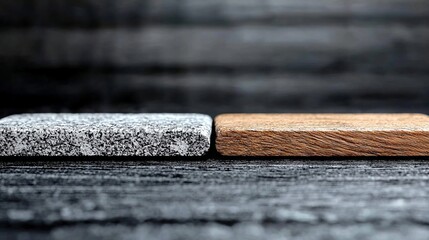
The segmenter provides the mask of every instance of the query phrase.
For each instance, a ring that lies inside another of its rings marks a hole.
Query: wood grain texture
[[[182,27],[160,26],[132,29],[69,30],[59,29],[17,29],[0,31],[0,64],[34,68],[79,67],[106,68],[146,68],[157,67],[195,69],[228,69],[245,71],[264,70],[273,70],[309,72],[319,72],[342,71],[414,73],[429,71],[429,26],[386,25],[364,26],[359,25],[341,26],[308,26],[288,27],[247,25],[234,27]]]
[[[220,154],[228,156],[429,156],[429,117],[421,114],[224,114],[215,118],[216,138],[216,149]]]
[[[28,73],[22,72],[3,76],[0,82],[0,115],[4,116],[24,112],[199,112],[215,116],[224,112],[258,113],[268,112],[275,113],[294,112],[318,113],[346,112],[350,113],[363,112],[416,112],[429,113],[429,96],[426,91],[429,87],[429,74],[389,74],[385,75],[357,73],[339,74],[248,73],[235,74],[221,73],[171,73],[159,74],[137,73],[115,73],[105,74],[98,72],[85,72],[73,71],[64,73],[60,71],[56,73]]]
[[[344,22],[390,22],[427,23],[429,19],[429,2],[424,0],[317,0],[207,0],[203,1],[197,0],[129,0],[125,1],[121,0],[15,0],[11,1],[0,1],[0,26],[13,27],[51,27],[56,26],[81,28],[85,27],[136,26],[151,24],[163,24],[182,25],[187,24],[210,25],[250,23],[261,24],[340,24]]]
[[[379,240],[426,240],[429,235],[429,170],[428,159],[370,159],[366,160],[338,159],[311,160],[271,159],[215,159],[190,161],[185,159],[167,160],[126,158],[78,159],[62,159],[42,158],[23,161],[15,159],[1,159],[0,164],[0,239],[38,240],[115,239],[228,240],[286,239]]]

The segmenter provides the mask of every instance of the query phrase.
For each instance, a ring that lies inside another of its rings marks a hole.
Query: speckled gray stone
[[[194,114],[25,114],[10,116],[0,120],[0,156],[199,156],[203,155],[209,150],[212,125],[212,120],[208,115]]]

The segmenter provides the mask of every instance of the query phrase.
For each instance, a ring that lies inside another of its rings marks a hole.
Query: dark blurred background
[[[199,112],[213,115],[224,112],[418,112],[429,113],[429,0],[0,0],[0,115],[27,112]]]

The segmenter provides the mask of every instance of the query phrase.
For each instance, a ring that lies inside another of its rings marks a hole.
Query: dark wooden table
[[[0,239],[177,239],[339,239],[429,239],[429,159],[220,159],[203,160],[118,158],[81,160],[77,159],[7,159],[0,160]]]

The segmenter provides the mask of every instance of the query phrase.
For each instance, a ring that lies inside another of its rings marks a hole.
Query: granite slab
[[[199,114],[24,114],[10,116],[0,120],[0,156],[199,156],[203,155],[209,150],[212,125],[212,120],[210,116]]]

